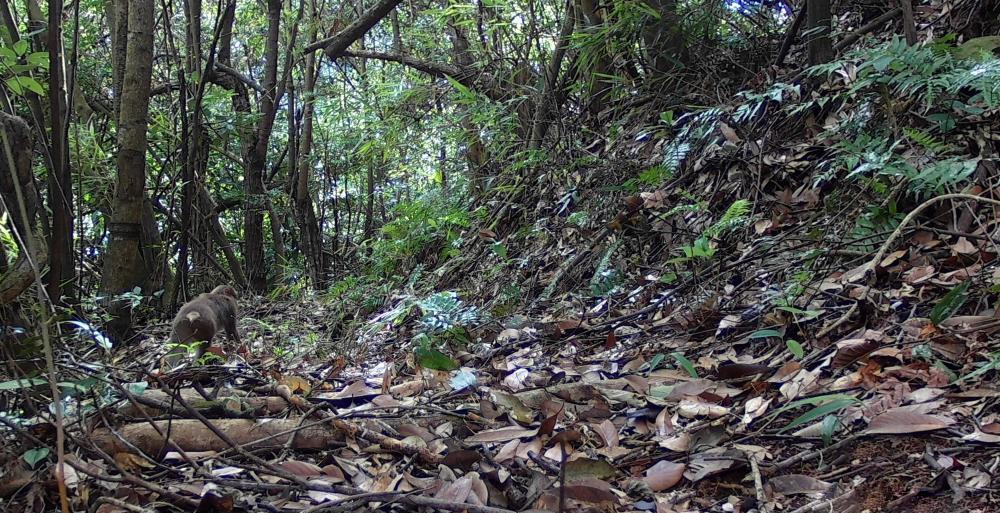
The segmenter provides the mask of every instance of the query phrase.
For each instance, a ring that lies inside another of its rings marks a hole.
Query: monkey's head
[[[236,299],[238,298],[236,290],[232,286],[224,285],[220,285],[215,288],[210,292],[213,294],[219,294],[228,296]]]

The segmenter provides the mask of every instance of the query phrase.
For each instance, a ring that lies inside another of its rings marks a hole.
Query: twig
[[[953,492],[953,504],[959,504],[964,498],[965,492],[952,473],[948,470],[944,468],[938,463],[934,457],[931,446],[928,444],[923,455],[923,460],[934,470],[942,474],[946,482]]]
[[[861,295],[851,308],[836,321],[828,327],[816,334],[818,338],[828,333],[838,326],[844,323],[858,309],[858,305],[867,300],[869,293],[873,286],[874,270],[882,260],[893,242],[900,236],[906,226],[912,222],[923,210],[940,201],[951,199],[962,199],[985,202],[995,205],[1000,205],[1000,200],[963,193],[953,193],[938,196],[930,199],[919,205],[904,218],[892,233],[883,243],[877,253],[865,264],[866,286]]]

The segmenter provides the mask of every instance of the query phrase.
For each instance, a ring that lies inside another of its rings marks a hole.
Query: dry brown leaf
[[[617,428],[611,421],[606,419],[599,424],[593,425],[594,429],[601,437],[606,447],[613,448],[618,447],[620,442]]]
[[[768,486],[776,493],[785,495],[824,493],[833,486],[832,483],[825,482],[803,474],[790,474],[771,478],[768,482]]]
[[[519,426],[509,426],[507,427],[491,430],[482,431],[465,439],[469,443],[482,443],[505,442],[517,439],[532,437],[538,433],[538,428],[523,428]]]
[[[908,407],[897,407],[889,410],[873,418],[865,432],[871,434],[904,434],[942,429],[954,424],[954,420],[946,416],[916,412]]]
[[[296,393],[305,395],[309,394],[312,388],[309,382],[304,378],[297,376],[284,376],[279,383],[288,386],[292,393]]]
[[[686,466],[682,463],[676,463],[665,460],[661,460],[646,470],[643,481],[648,485],[653,492],[660,492],[671,488],[682,480]]]
[[[294,475],[301,476],[314,476],[323,474],[323,469],[320,467],[312,463],[295,460],[288,460],[279,464],[279,467]]]
[[[595,503],[609,502],[615,500],[615,496],[610,490],[610,485],[606,482],[595,479],[585,479],[566,483],[565,492],[566,496],[575,500],[586,502]]]
[[[119,452],[114,455],[114,459],[123,470],[129,472],[138,472],[142,469],[151,469],[155,467],[155,465],[142,456],[136,454],[125,452]]]

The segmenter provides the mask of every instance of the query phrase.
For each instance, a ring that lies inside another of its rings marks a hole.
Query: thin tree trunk
[[[110,223],[110,238],[102,278],[102,291],[107,295],[117,295],[144,284],[150,270],[143,257],[142,244],[142,226],[147,140],[148,111],[152,69],[154,8],[152,0],[129,0],[128,38],[120,108],[117,167],[118,177]],[[111,304],[112,321],[109,326],[109,334],[121,340],[129,333],[131,326],[130,309],[127,302],[116,301]]]
[[[293,196],[297,221],[309,272],[315,288],[322,289],[327,285],[329,261],[324,250],[320,225],[317,220],[312,197],[309,191],[313,165],[311,158],[313,140],[315,83],[318,71],[314,52],[304,56],[304,89],[302,107],[302,126],[297,157],[293,162],[297,163],[295,191]],[[311,20],[317,20],[315,1],[311,0]],[[311,43],[316,37],[316,30],[312,28],[309,37]],[[309,23],[313,28],[316,23]]]
[[[549,112],[554,101],[559,73],[572,35],[576,20],[574,3],[570,0],[566,2],[564,18],[558,39],[558,45],[551,57],[547,66],[542,90],[537,101],[531,129],[529,143],[529,150],[538,150],[541,146],[549,125]]]
[[[72,180],[69,168],[64,126],[66,119],[66,94],[62,42],[62,1],[50,0],[48,22],[49,84],[52,168],[49,177],[49,205],[52,210],[52,231],[49,243],[49,267],[46,286],[50,299],[58,304],[64,304],[63,296],[68,295],[68,303],[72,303],[72,288],[63,288],[74,281],[73,236],[73,211]]]

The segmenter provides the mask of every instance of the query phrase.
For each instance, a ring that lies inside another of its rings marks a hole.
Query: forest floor
[[[80,393],[71,407],[96,412],[85,425],[67,426],[66,497],[99,513],[148,511],[160,507],[207,512],[431,510],[477,513],[528,511],[774,512],[1000,511],[1000,388],[997,384],[1000,278],[995,150],[1000,139],[997,107],[963,114],[942,144],[907,131],[905,158],[925,162],[967,156],[973,163],[961,182],[936,182],[964,194],[942,195],[942,189],[909,190],[927,175],[893,183],[870,164],[864,181],[830,175],[855,140],[844,126],[864,110],[866,78],[918,71],[907,48],[881,47],[893,66],[865,69],[874,58],[855,56],[812,85],[778,87],[688,116],[669,130],[657,125],[654,109],[623,127],[615,145],[600,137],[579,146],[602,149],[571,155],[527,188],[517,200],[498,194],[481,199],[491,216],[465,236],[461,256],[414,271],[407,287],[349,297],[242,298],[239,329],[251,352],[241,357],[224,345],[217,362],[157,374],[170,326],[149,326],[143,343],[115,351],[110,373],[98,373],[81,358],[61,360],[62,369]],[[31,468],[49,455],[15,451],[23,466],[4,474],[0,487],[5,506],[34,510],[59,491],[53,479],[38,479]],[[906,108],[889,109],[893,126],[929,127],[927,112],[902,95]],[[29,445],[47,446],[56,434],[48,427],[22,430]],[[674,159],[680,151],[685,165],[651,178]],[[88,396],[97,382],[109,390],[107,397]],[[953,96],[975,104],[965,84]]]

